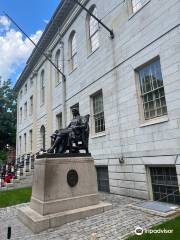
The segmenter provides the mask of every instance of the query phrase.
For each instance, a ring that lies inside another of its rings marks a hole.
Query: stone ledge
[[[36,159],[51,158],[53,159],[54,158],[66,158],[81,157],[91,157],[91,154],[89,153],[71,153],[57,154],[47,153],[43,153],[45,154],[38,155],[37,154]]]
[[[20,207],[18,210],[18,215],[19,219],[35,233],[38,233],[48,229],[58,227],[69,222],[70,222],[81,219],[82,218],[88,217],[93,215],[102,213],[108,210],[112,209],[112,204],[103,202],[99,202],[98,204],[86,207],[76,209],[49,215],[43,216],[39,214],[33,210],[28,206],[29,207]]]
[[[180,213],[180,209],[178,208],[177,210],[173,210],[166,213],[165,213],[158,211],[152,210],[147,208],[136,206],[132,204],[128,204],[128,207],[131,207],[132,209],[139,210],[146,213],[153,215],[162,217],[166,218],[174,216]]]
[[[33,197],[31,199],[30,207],[37,212],[42,215],[54,214],[58,212],[62,212],[79,208],[98,204],[99,200],[98,199],[98,195],[96,192],[95,194],[91,194],[73,197],[69,198],[52,200],[48,201],[45,202],[40,200]]]

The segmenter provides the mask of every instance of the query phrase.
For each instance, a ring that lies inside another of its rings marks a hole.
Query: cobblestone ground
[[[136,199],[117,195],[109,194],[100,194],[101,201],[102,200],[113,203],[113,209],[102,214],[97,215],[83,219],[70,223],[64,225],[55,229],[51,229],[35,235],[25,226],[18,220],[17,215],[17,206],[0,209],[0,239],[2,240],[7,239],[7,227],[10,226],[12,227],[12,235],[11,239],[16,240],[20,239],[27,240],[89,240],[93,239],[104,240],[113,240],[124,239],[127,234],[134,231],[135,227],[140,226],[144,228],[148,228],[155,224],[162,222],[164,219],[160,217],[151,215],[131,208],[127,206],[130,203],[140,202],[141,200]],[[96,233],[96,238],[91,237],[93,233]]]

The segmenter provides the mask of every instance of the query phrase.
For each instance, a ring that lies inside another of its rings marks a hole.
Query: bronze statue
[[[56,130],[52,136],[51,137],[52,142],[52,146],[48,151],[48,153],[65,153],[68,149],[70,153],[79,153],[79,150],[85,150],[88,155],[89,151],[88,149],[89,131],[89,123],[88,125],[89,119],[89,115],[83,116],[85,117],[80,116],[79,112],[76,108],[72,109],[73,118],[68,126],[64,129]]]

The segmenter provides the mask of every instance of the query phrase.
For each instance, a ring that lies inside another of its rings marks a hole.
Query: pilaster
[[[49,148],[51,145],[51,141],[50,137],[52,133],[52,64],[48,61],[46,61],[46,101],[47,119],[46,136],[46,148]],[[50,59],[52,57],[52,53],[49,51],[47,54]]]
[[[32,153],[36,153],[38,151],[37,146],[37,130],[38,132],[37,125],[37,92],[38,76],[37,71],[34,71],[32,77],[31,75],[31,79],[33,79],[33,86],[34,84],[33,93],[33,124],[32,141]]]

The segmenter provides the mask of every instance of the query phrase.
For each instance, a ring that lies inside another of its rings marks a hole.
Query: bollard
[[[8,226],[7,239],[11,239],[11,226]]]

